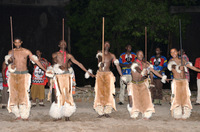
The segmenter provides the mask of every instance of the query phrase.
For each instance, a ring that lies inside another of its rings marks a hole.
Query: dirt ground
[[[21,120],[15,121],[15,117],[13,114],[9,114],[6,109],[0,109],[0,131],[3,132],[69,132],[67,131],[74,132],[91,132],[95,131],[100,132],[155,132],[200,132],[200,106],[194,106],[192,113],[191,118],[185,121],[181,120],[175,120],[171,117],[170,112],[170,107],[169,103],[165,103],[161,106],[155,106],[156,112],[151,119],[147,121],[140,118],[135,120],[130,118],[128,112],[126,108],[127,105],[117,105],[117,111],[112,113],[110,118],[97,118],[97,113],[93,110],[92,105],[94,104],[87,102],[76,102],[77,107],[77,111],[72,115],[69,122],[64,121],[64,119],[55,122],[48,114],[50,106],[50,102],[46,102],[45,107],[37,106],[32,108],[30,117],[28,121],[23,121]]]

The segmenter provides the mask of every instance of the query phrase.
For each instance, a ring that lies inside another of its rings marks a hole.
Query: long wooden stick
[[[145,27],[145,61],[147,61],[147,27]]]
[[[64,17],[62,20],[62,39],[64,42]]]
[[[104,63],[104,22],[105,20],[103,16],[102,30],[102,63]]]
[[[182,40],[181,27],[181,19],[179,19],[179,23],[180,35],[180,46],[181,58],[181,64],[183,67],[183,63],[182,52]]]
[[[64,41],[64,17],[62,20],[62,41]],[[62,50],[63,50],[63,58],[64,62],[65,62],[64,58],[65,59],[64,55],[65,57],[64,46]]]
[[[14,62],[14,51],[13,46],[14,48],[13,43],[13,29],[12,20],[12,16],[10,16],[10,22],[11,36],[11,42],[12,50],[12,54],[13,64]]]
[[[68,52],[71,53],[71,49],[70,38],[70,27],[68,27]]]

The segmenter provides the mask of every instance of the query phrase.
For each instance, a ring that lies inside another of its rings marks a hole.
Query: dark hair
[[[138,52],[142,52],[143,54],[143,51],[141,50],[137,50],[136,53],[137,56]]]
[[[18,39],[18,40],[22,41],[21,37],[16,37],[15,36],[14,41]]]
[[[161,51],[162,51],[160,47],[158,45],[155,49],[159,48]]]
[[[66,44],[68,43],[64,40],[60,40],[59,43],[59,45],[63,42],[67,43]]]
[[[125,49],[129,46],[131,46],[132,49],[132,47],[131,44],[127,44],[125,48]]]
[[[104,44],[107,43],[111,44],[110,43],[109,41],[105,41]]]
[[[171,48],[170,51],[173,49],[176,49],[174,50],[178,51],[177,48]]]
[[[185,52],[183,48],[182,51],[183,52]],[[181,49],[178,50],[181,51]]]

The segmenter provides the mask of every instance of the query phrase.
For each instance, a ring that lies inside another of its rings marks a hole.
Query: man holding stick
[[[150,63],[146,61],[142,60],[144,56],[142,51],[140,50],[135,54],[137,55],[137,59],[133,62],[131,67],[132,81],[131,83],[128,83],[127,89],[128,91],[129,103],[127,107],[127,108],[130,114],[130,117],[136,119],[139,115],[140,111],[142,113],[142,117],[145,119],[149,119],[152,115],[152,113],[155,113],[154,105],[152,104],[151,95],[149,89],[149,84],[147,76],[150,72],[154,73],[157,76],[161,78],[162,78],[161,82],[165,83],[167,79],[167,76],[165,75],[163,76],[153,69],[153,65],[150,65]]]
[[[106,41],[104,46],[103,47],[105,51],[104,53],[100,52],[97,53],[96,57],[98,60],[98,67],[100,68],[99,72],[98,70],[96,75],[95,90],[95,96],[94,105],[93,107],[95,110],[99,115],[99,117],[103,117],[103,116],[107,117],[111,117],[109,115],[112,111],[112,109],[116,110],[114,95],[115,95],[115,88],[114,84],[115,82],[115,78],[113,74],[110,70],[110,66],[113,61],[116,66],[118,72],[122,78],[122,74],[121,69],[119,65],[119,61],[116,59],[115,55],[109,52],[110,47],[110,43],[107,41]]]
[[[32,55],[31,51],[27,49],[21,47],[22,43],[23,43],[21,39],[19,38],[15,38],[14,41],[15,48],[14,49],[9,51],[7,56],[5,58],[5,63],[8,64],[8,69],[10,73],[8,80],[9,96],[8,107],[8,111],[14,113],[16,117],[16,119],[18,119],[22,118],[23,120],[27,120],[29,116],[31,104],[29,100],[29,94],[28,94],[31,82],[31,76],[28,72],[27,67],[27,61],[28,57],[34,62],[42,69],[45,71],[47,71],[46,70],[38,60],[38,58],[34,55]]]
[[[86,70],[87,69],[70,54],[66,51],[67,44],[66,43],[64,40],[61,40],[58,46],[60,47],[60,50],[59,51],[52,54],[53,63],[53,67],[49,67],[47,71],[47,76],[53,78],[54,87],[53,87],[55,92],[54,95],[54,99],[55,99],[51,106],[49,113],[51,117],[52,117],[56,120],[55,121],[60,119],[65,116],[65,120],[68,121],[69,121],[69,117],[75,112],[76,108],[75,104],[73,100],[72,91],[72,78],[73,78],[72,74],[70,74],[68,65],[69,61],[77,65],[84,71],[91,76],[94,77],[94,75]]]
[[[170,53],[172,57],[173,58],[169,61],[168,66],[169,71],[172,71],[174,78],[171,84],[172,97],[171,100],[171,110],[170,108],[173,117],[176,119],[186,119],[190,117],[192,106],[190,99],[191,93],[189,87],[188,79],[186,79],[185,72],[187,72],[187,68],[189,68],[195,71],[200,72],[200,69],[197,68],[193,66],[191,62],[187,62],[184,60],[180,58],[178,58],[178,53],[177,49],[173,48],[170,51]]]

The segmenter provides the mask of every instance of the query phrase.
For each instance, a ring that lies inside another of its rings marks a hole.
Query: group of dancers
[[[167,79],[167,76],[155,70],[153,65],[144,59],[143,51],[140,50],[136,52],[136,56],[130,66],[131,80],[129,81],[123,76],[119,61],[113,53],[109,52],[110,44],[107,40],[104,44],[104,52],[98,51],[96,57],[98,60],[98,65],[99,69],[95,75],[89,70],[88,70],[70,54],[66,50],[67,45],[65,41],[61,40],[58,45],[60,49],[59,51],[52,54],[53,61],[51,66],[44,67],[38,59],[30,50],[26,49],[21,46],[23,42],[20,38],[15,38],[14,41],[15,48],[9,51],[5,58],[5,64],[8,66],[9,76],[7,81],[8,83],[9,98],[7,107],[8,111],[13,113],[16,117],[16,119],[28,120],[30,114],[31,106],[29,95],[29,91],[31,83],[31,76],[28,71],[27,66],[27,60],[28,58],[45,72],[47,77],[50,79],[51,87],[54,88],[54,100],[51,105],[49,112],[49,115],[56,120],[58,120],[64,117],[66,121],[69,121],[69,117],[76,111],[76,106],[72,96],[73,88],[73,73],[71,75],[69,63],[73,63],[80,67],[84,71],[86,72],[86,77],[92,76],[96,78],[94,90],[95,94],[93,109],[98,113],[99,117],[110,117],[109,113],[112,113],[113,109],[116,110],[115,97],[114,99],[115,91],[115,77],[110,70],[110,66],[114,63],[120,76],[122,82],[127,86],[128,100],[128,104],[127,108],[130,114],[130,117],[136,119],[141,112],[144,119],[149,119],[155,111],[150,90],[151,84],[148,78],[149,74],[154,74],[159,78],[161,78],[161,83],[169,82],[170,79]],[[191,95],[188,82],[185,75],[185,71],[189,68],[200,73],[200,69],[199,69],[191,65],[193,64],[185,61],[179,58],[177,49],[173,48],[169,51],[172,57],[168,63],[167,69],[172,72],[174,77],[171,84],[171,109],[172,116],[176,119],[186,119],[190,117],[192,107],[190,99],[190,95]]]

